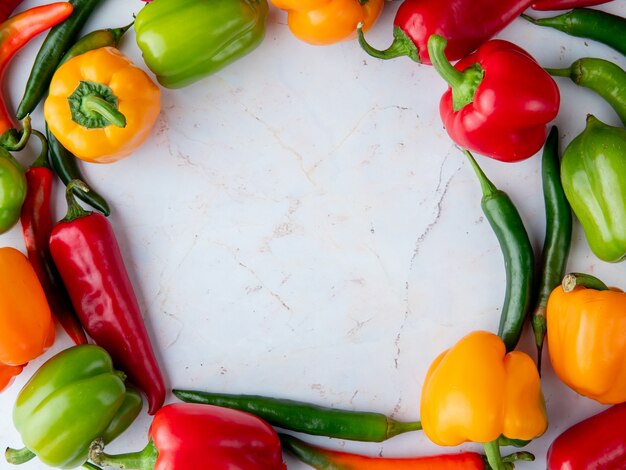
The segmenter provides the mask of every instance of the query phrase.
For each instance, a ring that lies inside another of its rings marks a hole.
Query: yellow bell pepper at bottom
[[[421,420],[424,431],[429,439],[438,445],[455,446],[467,441],[486,443],[494,441],[501,435],[511,439],[530,440],[544,433],[547,428],[547,416],[538,373],[535,364],[527,354],[517,351],[507,353],[503,341],[496,335],[483,331],[475,331],[462,338],[456,345],[441,354],[430,366],[423,387],[421,401]]]

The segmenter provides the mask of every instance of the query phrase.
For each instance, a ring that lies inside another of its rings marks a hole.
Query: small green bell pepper
[[[22,205],[26,196],[27,185],[24,170],[21,166],[8,151],[0,146],[0,234],[6,232],[14,226],[19,219]]]
[[[36,456],[44,463],[55,468],[77,468],[87,461],[90,444],[97,438],[103,438],[104,442],[113,440],[130,425],[142,408],[142,399],[137,391],[125,388],[124,374],[113,369],[112,359],[105,350],[95,345],[85,344],[66,349],[49,360],[38,370],[19,393],[13,411],[13,421],[22,438],[26,448],[21,450],[7,449],[6,458],[9,463],[21,464]]]
[[[626,129],[607,125],[589,114],[585,130],[573,140],[565,150],[561,164],[561,178],[565,194],[576,216],[580,221],[592,252],[600,259],[609,262],[618,262],[626,258]]]
[[[155,74],[162,86],[169,88],[179,88],[190,84],[205,76],[215,72],[252,51],[261,43],[265,33],[265,23],[269,7],[266,0],[155,0],[143,7],[136,16],[135,27],[137,43],[142,52],[146,64]]]

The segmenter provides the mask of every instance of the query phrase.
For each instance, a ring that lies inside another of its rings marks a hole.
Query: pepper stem
[[[544,70],[549,74],[553,76],[564,77],[571,78],[572,74],[572,69],[571,67],[565,68],[545,68],[544,66]]]
[[[87,469],[94,470],[102,470],[101,468],[89,462],[86,462],[82,464],[82,467]]]
[[[98,96],[90,95],[84,97],[81,104],[82,109],[85,114],[90,114],[95,113],[99,115],[109,123],[117,127],[122,128],[126,126],[126,117],[121,113],[109,102]]]
[[[605,290],[609,290],[606,284],[597,278],[591,275],[583,273],[568,273],[563,279],[562,284],[562,288],[564,292],[568,293],[573,291],[576,286],[581,286],[590,289],[598,290],[600,291]]]
[[[500,453],[500,449],[497,438],[496,440],[488,443],[484,443],[483,445],[490,467],[494,470],[507,470],[507,466],[503,460]]]
[[[450,86],[452,90],[453,111],[457,111],[469,104],[473,101],[476,90],[482,81],[484,76],[484,69],[477,63],[467,68],[463,71],[457,70],[446,57],[445,52],[447,41],[443,36],[432,34],[428,40],[428,53],[433,66],[439,74]]]
[[[115,455],[109,455],[104,452],[103,440],[99,439],[92,442],[89,451],[89,460],[93,461],[94,463],[105,467],[126,469],[145,470],[153,470],[159,452],[151,439],[143,450],[138,452]]]
[[[110,28],[109,31],[112,35],[114,40],[114,44],[117,46],[119,43],[123,35],[133,26],[135,21],[134,22],[134,18],[133,21],[127,25],[122,27],[114,28]]]
[[[385,60],[391,59],[403,56],[407,56],[414,61],[420,63],[419,50],[412,40],[399,26],[395,26],[393,30],[393,42],[387,49],[383,50],[376,49],[369,44],[365,39],[362,29],[363,27],[363,23],[359,23],[357,27],[357,33],[358,41],[360,45],[366,53],[373,57]]]
[[[472,154],[467,149],[463,149],[463,151],[468,158],[471,165],[479,181],[483,195],[483,198],[489,197],[499,191],[494,184],[488,179],[481,168],[476,161]]]
[[[85,193],[89,192],[89,187],[85,183],[80,180],[74,179],[67,186],[65,191],[68,208],[66,216],[63,219],[64,222],[70,222],[81,217],[91,214],[91,212],[84,210],[78,203],[75,197],[74,192],[75,190],[79,190]]]
[[[20,151],[25,147],[30,137],[32,131],[30,115],[26,115],[21,122],[23,128],[21,132],[14,128],[9,129],[0,136],[0,147],[1,147],[9,151]]]
[[[69,106],[72,120],[79,125],[88,129],[100,129],[112,125],[122,128],[126,126],[126,118],[118,109],[118,100],[111,88],[104,84],[90,81],[81,81],[77,87],[67,99]]]
[[[387,428],[387,434],[386,432],[387,439],[404,433],[414,431],[418,431],[422,430],[422,425],[420,421],[405,422],[397,421],[392,419],[388,419]]]
[[[35,135],[39,140],[41,144],[41,148],[40,153],[33,163],[32,162],[31,167],[51,168],[48,159],[48,150],[49,152],[48,142],[45,136],[39,131],[32,129],[32,135]]]
[[[25,447],[21,449],[6,448],[5,453],[5,458],[8,463],[15,465],[19,465],[27,462],[33,459],[36,455],[32,451]]]

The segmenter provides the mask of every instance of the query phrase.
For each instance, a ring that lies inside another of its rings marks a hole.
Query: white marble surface
[[[262,394],[310,401],[329,406],[384,412],[404,421],[419,418],[420,389],[428,366],[439,352],[473,329],[496,330],[505,286],[503,259],[496,239],[480,208],[480,190],[471,168],[443,130],[437,110],[439,98],[445,87],[432,68],[401,59],[385,62],[368,57],[354,41],[326,47],[307,46],[290,35],[283,13],[271,8],[265,41],[257,51],[213,76],[183,90],[162,90],[162,114],[149,141],[134,156],[114,164],[83,167],[88,179],[110,200],[114,225],[150,331],[170,387]],[[479,162],[496,185],[508,192],[517,205],[538,252],[543,241],[544,217],[539,155],[517,164],[503,164],[480,157]],[[610,48],[518,20],[499,35],[524,47],[545,66],[566,66],[581,56],[604,57],[626,67],[626,60]],[[519,465],[519,469],[545,469],[545,451],[555,436],[568,426],[600,410],[601,406],[572,392],[555,379],[546,360],[543,384],[550,420],[549,431],[530,445],[538,461]],[[557,120],[565,144],[581,131],[588,111],[617,126],[619,118],[601,98],[561,78],[562,108]],[[406,456],[451,451],[430,444],[421,433],[411,433],[378,445],[309,437],[310,442],[371,455]],[[21,443],[9,416],[17,391],[44,360],[71,344],[60,329],[55,346],[31,365],[0,398],[0,444],[19,447]],[[623,266],[600,262],[592,255],[577,223],[569,266],[572,270],[592,272],[623,288]],[[43,35],[17,55],[7,75],[5,92],[15,108]],[[107,0],[86,29],[124,25],[142,5],[138,0]],[[144,412],[124,437],[109,447],[112,452],[143,448],[150,419]],[[388,43],[397,2],[390,2],[368,39],[380,48]],[[0,244],[24,249],[19,227],[0,236]],[[131,30],[120,49],[143,65]],[[626,16],[626,2],[619,0],[602,8]],[[520,347],[533,353],[532,340],[526,331]],[[61,218],[64,207],[59,184],[56,215]],[[28,165],[35,150],[20,153],[19,160]],[[286,456],[289,469],[309,468]],[[25,470],[45,467],[35,461],[22,466]],[[40,109],[34,116],[35,127],[43,125]],[[26,0],[22,8],[44,3],[40,0]]]

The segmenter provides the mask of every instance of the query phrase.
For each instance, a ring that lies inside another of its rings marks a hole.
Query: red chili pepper
[[[447,132],[457,145],[498,160],[512,162],[526,159],[540,150],[546,139],[548,122],[555,118],[559,110],[560,98],[558,87],[550,75],[526,52],[512,43],[501,40],[491,40],[484,44],[474,53],[452,66],[445,57],[446,40],[442,36],[433,35],[429,41],[429,48],[434,67],[450,85],[440,100],[440,114]]]
[[[73,10],[73,6],[68,2],[58,2],[29,9],[12,17],[0,25],[0,87],[2,84],[5,70],[12,57],[27,43],[34,37],[43,31],[59,23],[69,17]],[[0,96],[0,136],[13,127],[14,125],[2,96]]]
[[[51,206],[51,196],[54,174],[48,162],[48,146],[45,137],[34,129],[32,133],[38,137],[42,144],[42,150],[40,155],[25,173],[27,184],[26,198],[22,207],[20,218],[23,236],[29,260],[43,288],[52,312],[72,340],[77,344],[87,344],[87,339],[72,307],[71,302],[50,253],[49,240],[52,229]]]
[[[53,228],[50,238],[50,248],[52,256],[67,289],[72,303],[85,330],[96,343],[108,351],[117,367],[128,375],[128,379],[146,394],[150,414],[154,414],[162,405],[165,397],[165,386],[142,316],[141,312],[110,222],[102,214],[84,211],[74,198],[73,191],[75,186],[85,192],[89,190],[81,181],[75,180],[67,186],[68,214]]]
[[[539,0],[532,4],[532,9],[540,11],[555,10],[562,10],[585,7],[603,4],[611,2],[613,0]]]
[[[149,431],[149,443],[142,451],[128,454],[116,455],[108,455],[103,453],[101,444],[96,441],[90,450],[90,459],[97,465],[114,468],[135,468],[161,470],[227,470],[235,469],[256,470],[287,470],[282,460],[280,441],[276,433],[271,426],[259,418],[246,412],[209,405],[178,403],[162,407],[154,418]]]
[[[394,40],[391,46],[385,51],[376,50],[367,44],[359,30],[359,41],[366,52],[375,57],[389,59],[406,55],[414,60],[427,64],[431,63],[427,44],[429,36],[436,34],[445,37],[448,41],[446,56],[453,61],[465,57],[508,25],[530,6],[535,0],[405,0],[399,7],[394,20]]]
[[[0,3],[0,22],[3,22],[10,17],[13,12],[24,0],[3,0]]]
[[[582,421],[572,426],[557,437],[550,447],[547,454],[548,470],[578,470],[599,469],[614,470],[626,468],[626,417],[626,402],[611,407],[600,413]]]

